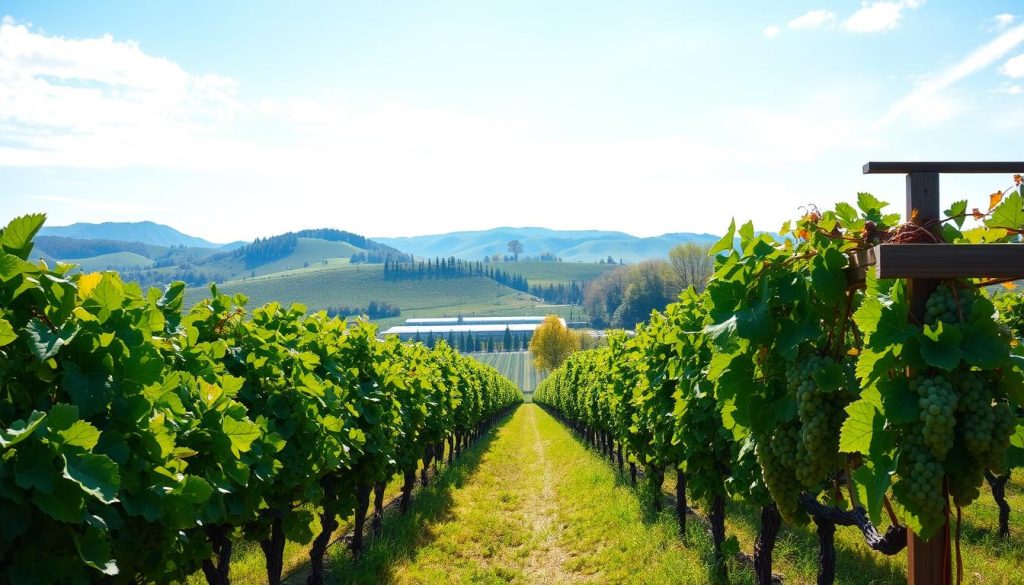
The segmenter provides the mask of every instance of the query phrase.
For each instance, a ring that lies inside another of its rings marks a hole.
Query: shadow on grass
[[[613,469],[616,484],[631,491],[641,505],[640,521],[649,526],[668,517],[675,523],[675,501],[674,482],[670,482],[672,490],[665,490],[664,485],[656,488],[650,484],[642,470],[638,469],[636,485],[631,482],[628,462],[619,473],[617,462],[613,463],[601,450],[563,424],[568,434],[591,453],[597,456]],[[883,556],[864,547],[854,546],[837,538],[836,545],[838,583],[871,583],[876,585],[905,583],[906,579],[903,563],[890,564]],[[782,524],[774,554],[777,560],[785,559],[797,572],[798,581],[814,580],[817,574],[818,552],[818,539],[813,527],[794,527]],[[746,534],[756,534],[760,527],[760,508],[741,501],[731,500],[726,503],[727,538],[736,527]],[[709,567],[708,580],[713,583],[717,580],[713,568],[714,560],[711,540],[704,524],[698,521],[690,521],[685,540],[686,546],[701,553]],[[729,560],[730,583],[752,582],[753,574],[748,567]],[[653,504],[656,491],[660,492],[661,511],[656,510]],[[852,530],[839,526],[836,530]]]
[[[359,560],[353,560],[348,550],[340,545],[332,546],[328,553],[327,566],[327,582],[331,584],[370,584],[389,583],[393,581],[395,566],[402,561],[414,558],[419,547],[432,543],[436,537],[433,526],[452,519],[452,489],[460,487],[472,479],[482,458],[503,427],[507,424],[516,411],[512,411],[507,415],[449,466],[444,466],[427,487],[416,489],[407,515],[401,515],[396,508],[386,511],[381,529],[367,537],[366,546]],[[291,585],[299,585],[305,582],[305,571],[299,571],[287,582]]]

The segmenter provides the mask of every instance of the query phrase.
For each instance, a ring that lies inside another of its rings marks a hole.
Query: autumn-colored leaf
[[[860,352],[858,348],[851,348],[847,351],[847,355],[852,356],[857,356],[861,353]]]
[[[972,213],[974,219],[979,220],[983,219],[985,214],[984,214],[977,208],[973,208]]]
[[[914,208],[911,213],[910,220],[912,222],[916,222],[917,218],[919,217],[920,213],[918,209]]]
[[[1015,174],[1013,178],[1014,178],[1015,185],[1021,185],[1022,181],[1022,175],[1018,174]]]
[[[1003,287],[1007,289],[1012,290],[1016,288],[1016,283],[1012,281],[1008,282],[1006,282],[1002,283]]]
[[[1000,192],[995,192],[990,195],[990,199],[989,212],[996,207],[1002,199],[1004,194],[1001,190]]]

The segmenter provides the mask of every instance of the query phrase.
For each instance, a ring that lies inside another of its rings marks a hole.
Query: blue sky
[[[651,2],[383,3],[309,2],[288,6],[267,2],[84,3],[0,2],[0,217],[43,209],[55,225],[84,221],[153,219],[218,242],[310,227],[331,226],[371,235],[394,236],[513,225],[622,230],[643,236],[677,231],[722,232],[733,216],[773,230],[805,203],[827,205],[866,190],[897,203],[903,200],[902,177],[860,175],[867,160],[1008,160],[1024,158],[1024,2],[910,0],[815,2]],[[990,192],[1010,185],[1009,176],[944,179],[945,199],[967,197],[982,207]]]

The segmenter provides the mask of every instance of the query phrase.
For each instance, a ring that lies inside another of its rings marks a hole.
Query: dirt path
[[[562,425],[532,403],[524,405],[448,470],[441,473],[431,486],[416,493],[410,515],[386,518],[383,532],[369,542],[369,548],[359,563],[353,563],[345,551],[333,550],[329,578],[330,583],[465,583],[564,584],[595,583],[705,583],[707,578],[700,553],[682,548],[672,519],[651,523],[641,521],[638,499],[606,462],[575,439]]]

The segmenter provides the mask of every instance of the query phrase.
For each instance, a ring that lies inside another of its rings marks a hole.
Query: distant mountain
[[[567,261],[596,261],[610,256],[614,259],[635,262],[650,258],[666,257],[672,247],[684,242],[715,243],[721,238],[713,234],[673,233],[643,238],[622,232],[589,230],[579,231],[556,230],[533,227],[501,227],[488,230],[393,238],[377,237],[372,239],[416,256],[431,257],[455,257],[474,260],[498,253],[503,255],[507,253],[507,245],[510,240],[517,239],[524,245],[524,255],[529,256],[551,253]]]
[[[198,237],[190,236],[168,226],[149,221],[140,222],[106,222],[97,224],[89,223],[77,223],[66,226],[43,227],[39,235],[92,240],[110,240],[128,242],[139,242],[144,244],[168,247],[177,246],[208,248],[217,248],[221,246]]]

